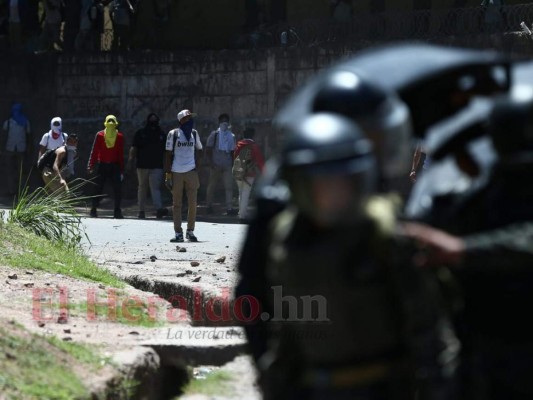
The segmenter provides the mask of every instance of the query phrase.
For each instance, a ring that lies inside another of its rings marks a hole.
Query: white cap
[[[59,117],[54,117],[53,119],[52,117],[51,123],[51,127],[54,127],[54,124],[57,124],[55,125],[61,127],[62,123],[62,119]]]
[[[190,110],[186,109],[185,109],[181,111],[180,111],[177,116],[178,121],[180,121],[184,118],[188,116],[195,117],[196,115],[196,113],[192,113]]]

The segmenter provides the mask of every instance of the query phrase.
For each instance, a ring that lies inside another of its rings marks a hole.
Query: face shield
[[[369,196],[375,193],[376,181],[376,164],[373,156],[369,155],[361,158],[344,160],[308,166],[290,168],[285,171],[284,176],[290,189],[290,200],[298,209],[318,226],[324,228],[331,228],[347,226],[356,223],[361,219],[364,206]]]
[[[358,122],[365,132],[367,136],[372,143],[375,150],[380,182],[382,190],[389,190],[394,187],[396,182],[405,180],[405,173],[410,169],[412,142],[412,132],[409,111],[405,104],[395,97],[390,97],[384,101],[371,117],[358,119]]]

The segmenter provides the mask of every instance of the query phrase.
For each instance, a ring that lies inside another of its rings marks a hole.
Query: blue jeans
[[[147,169],[137,168],[138,186],[138,203],[139,211],[145,211],[146,198],[148,187],[149,185],[152,201],[154,206],[157,210],[162,208],[161,192],[161,188],[163,180],[163,169]]]

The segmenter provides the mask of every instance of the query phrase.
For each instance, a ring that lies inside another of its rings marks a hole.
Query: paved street
[[[173,225],[171,220],[149,220],[100,218],[96,219],[84,218],[83,222],[90,242],[85,240],[83,244],[91,258],[138,289],[154,293],[167,300],[179,295],[183,302],[179,308],[186,308],[196,325],[212,325],[213,321],[205,317],[205,307],[211,299],[223,298],[231,298],[237,278],[236,265],[246,225],[224,223],[198,222],[195,229],[199,242],[170,243],[173,233]],[[236,322],[231,319],[213,323],[217,325],[231,325]],[[204,306],[201,313],[195,313],[195,304],[201,302]],[[176,251],[180,248],[185,251]]]
[[[109,258],[125,261],[137,261],[150,258],[153,254],[159,259],[175,259],[177,255],[176,246],[185,247],[187,250],[186,254],[188,258],[202,262],[212,260],[212,255],[226,255],[239,250],[247,225],[204,222],[197,222],[195,232],[200,241],[196,243],[185,242],[181,244],[168,242],[174,235],[172,219],[161,220],[149,219],[145,220],[133,219],[118,220],[110,218],[84,218],[83,221],[89,241],[84,240],[83,246],[88,249],[90,255],[97,260],[105,260]]]

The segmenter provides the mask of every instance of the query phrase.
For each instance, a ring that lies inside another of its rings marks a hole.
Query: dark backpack
[[[47,149],[39,159],[37,163],[37,167],[41,172],[46,167],[52,168],[53,164],[55,161],[55,156],[56,158],[55,151],[57,149]]]

